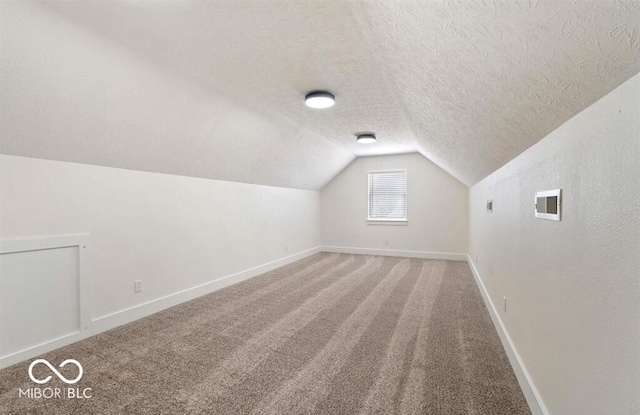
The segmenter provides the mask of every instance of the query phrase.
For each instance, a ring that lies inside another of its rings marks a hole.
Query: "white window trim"
[[[367,218],[366,223],[369,225],[379,225],[402,226],[408,226],[408,191],[409,193],[408,184],[408,173],[406,169],[389,169],[387,170],[371,170],[367,172]],[[373,173],[405,173],[406,177],[406,210],[406,214],[404,219],[378,219],[369,217],[369,201],[370,175]]]
[[[400,226],[404,226],[408,225],[408,220],[404,219],[393,220],[385,219],[369,219],[365,222],[370,225],[383,225]]]

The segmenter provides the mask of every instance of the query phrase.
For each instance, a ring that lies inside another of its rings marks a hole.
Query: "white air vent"
[[[537,192],[535,196],[535,217],[537,218],[558,221],[560,221],[561,209],[561,189]]]

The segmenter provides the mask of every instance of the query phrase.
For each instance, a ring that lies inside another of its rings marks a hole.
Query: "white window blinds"
[[[369,172],[368,207],[368,220],[407,220],[407,175],[406,170],[397,170],[395,171],[389,171]]]

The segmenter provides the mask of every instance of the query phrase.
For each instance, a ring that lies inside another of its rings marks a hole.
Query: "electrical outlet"
[[[503,296],[503,303],[504,311],[506,314],[507,310],[507,297],[505,296]]]
[[[288,252],[289,248],[288,244],[285,244],[285,252]]]
[[[384,243],[385,241],[385,245],[389,245],[389,240],[387,239],[385,239]]]
[[[137,293],[142,292],[142,280],[135,280],[134,283],[134,292]]]

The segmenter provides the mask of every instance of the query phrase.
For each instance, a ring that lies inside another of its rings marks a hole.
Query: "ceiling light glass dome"
[[[335,101],[335,96],[327,91],[312,91],[307,94],[305,98],[305,104],[309,107],[313,108],[320,109],[328,108],[334,105]]]

